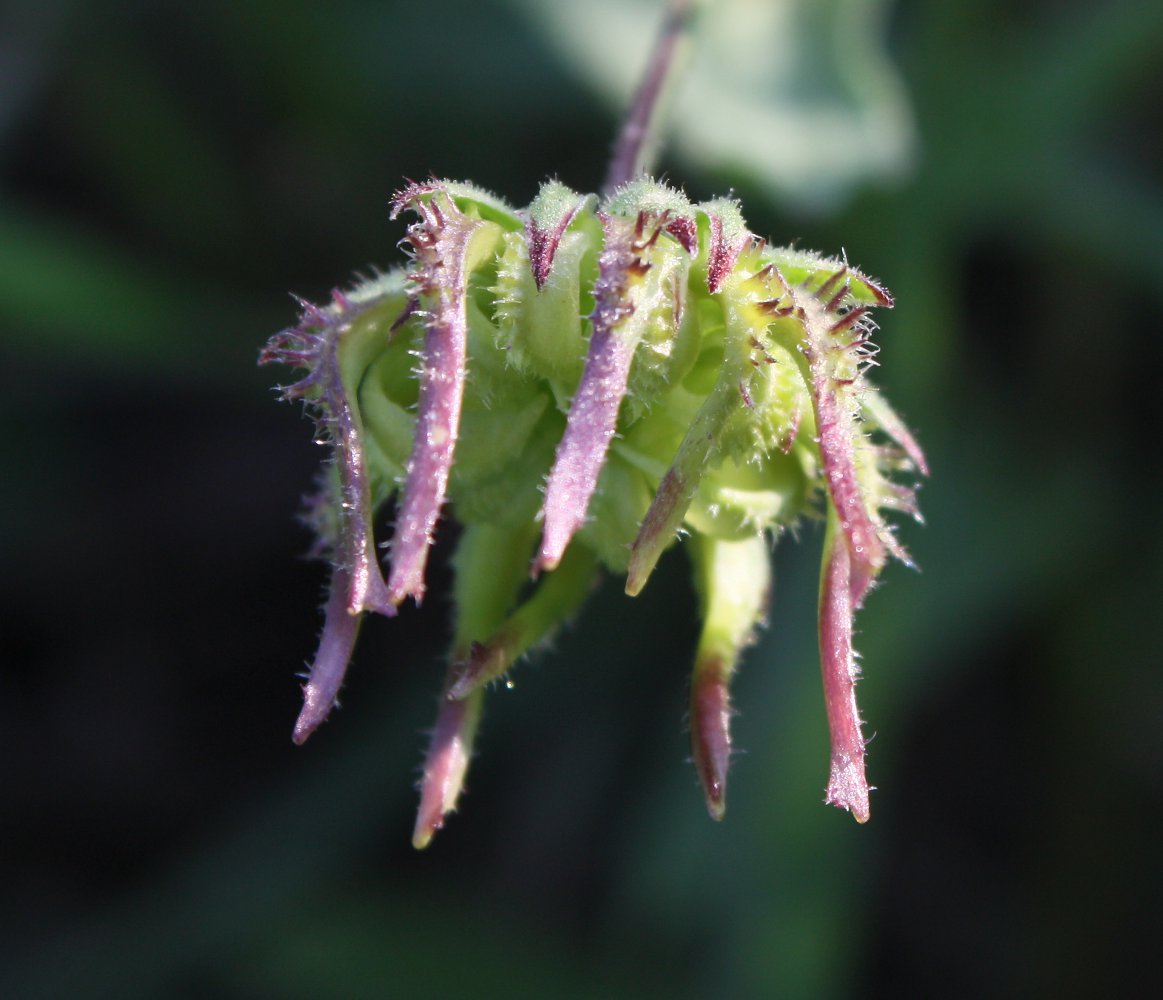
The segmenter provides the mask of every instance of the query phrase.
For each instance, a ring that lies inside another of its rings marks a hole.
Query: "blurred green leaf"
[[[261,948],[240,969],[239,977],[252,995],[294,1000],[333,996],[354,1000],[381,1000],[386,996],[499,997],[509,1000],[591,1000],[597,996],[614,1000],[679,999],[699,996],[672,970],[641,962],[640,956],[614,942],[600,968],[588,961],[575,943],[531,922],[521,913],[508,914],[469,893],[448,895],[424,892],[405,897],[368,893],[330,893],[314,898],[306,912],[263,928]],[[311,908],[327,916],[323,923],[309,916]],[[443,943],[434,951],[434,938]]]
[[[150,265],[132,253],[116,250],[104,236],[0,202],[0,320],[6,328],[8,343],[43,353],[71,353],[76,359],[115,358],[119,361],[153,363],[172,358],[182,350],[178,340],[167,335],[174,325],[173,303],[188,294],[162,267]]]

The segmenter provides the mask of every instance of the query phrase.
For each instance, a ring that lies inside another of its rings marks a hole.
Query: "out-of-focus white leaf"
[[[914,144],[913,121],[902,83],[885,50],[887,0],[707,0],[689,66],[673,96],[666,134],[677,151],[699,167],[745,177],[768,188],[773,196],[813,210],[828,209],[861,184],[898,175],[910,166]],[[544,0],[508,0],[531,18],[577,73],[619,109],[628,105],[650,51],[665,5],[659,0],[589,0],[575,4]]]

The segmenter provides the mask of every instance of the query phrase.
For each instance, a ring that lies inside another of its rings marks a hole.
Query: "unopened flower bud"
[[[868,381],[874,309],[893,305],[886,290],[843,261],[768,245],[752,237],[734,200],[694,204],[666,185],[640,177],[599,200],[550,181],[524,213],[469,185],[440,181],[409,185],[394,198],[392,212],[417,216],[406,236],[412,263],[304,311],[299,325],[274,336],[261,358],[306,371],[283,395],[309,404],[334,458],[311,514],[333,569],[322,637],[294,738],[300,743],[324,720],[339,690],[363,613],[393,615],[408,598],[423,599],[429,548],[443,516],[463,525],[454,564],[456,621],[450,659],[424,773],[414,842],[423,848],[458,803],[487,685],[579,611],[601,570],[622,574],[631,596],[645,588],[664,550],[688,533],[703,624],[690,686],[692,755],[711,815],[722,818],[731,748],[729,683],[769,604],[771,543],[789,526],[813,517],[826,523],[819,624],[825,699],[833,746],[826,798],[864,822],[869,813],[863,737],[856,707],[852,618],[890,556],[908,561],[883,513],[916,513],[911,473],[927,473],[924,457],[905,425]],[[387,578],[375,558],[374,514],[395,501]]]

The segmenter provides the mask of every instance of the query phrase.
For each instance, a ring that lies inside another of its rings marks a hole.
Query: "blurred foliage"
[[[884,320],[881,381],[927,447],[934,473],[921,498],[928,525],[905,533],[923,574],[894,569],[860,618],[875,797],[866,829],[821,804],[828,752],[814,648],[815,546],[780,543],[771,624],[737,681],[739,755],[725,824],[706,819],[680,727],[696,612],[681,573],[664,573],[634,602],[606,586],[551,656],[538,657],[491,699],[463,811],[425,855],[409,849],[413,775],[439,682],[446,609],[439,600],[363,636],[343,711],[302,751],[289,745],[298,692],[291,674],[311,648],[321,568],[293,557],[308,544],[293,515],[318,457],[297,414],[273,403],[256,349],[295,314],[287,290],[319,299],[351,272],[398,260],[386,199],[404,176],[464,176],[524,204],[547,175],[585,190],[597,186],[617,120],[614,84],[593,53],[646,53],[657,4],[636,6],[633,30],[598,2],[586,27],[547,3],[170,3],[15,0],[0,16],[0,342],[6,366],[3,625],[0,629],[3,883],[0,995],[11,997],[585,996],[644,997],[1130,995],[1146,968],[1160,917],[1154,833],[1163,819],[1163,678],[1149,621],[1160,595],[1151,359],[1163,276],[1163,145],[1158,127],[1163,6],[1130,0],[963,4],[899,0],[867,47],[844,35],[854,61],[836,60],[837,20],[880,16],[832,2],[796,25],[766,48],[774,62],[694,97],[666,171],[701,199],[735,184],[753,230],[848,257],[889,284],[899,304]],[[887,93],[896,125],[884,153],[857,113],[842,164],[823,163],[810,124],[824,98],[868,111]],[[745,84],[756,130],[749,160],[722,144],[737,82]],[[792,77],[782,59],[820,51],[820,77]],[[790,174],[773,135],[813,169]]]
[[[914,137],[904,87],[885,50],[885,27],[891,6],[881,0],[705,0],[711,14],[703,20],[700,37],[670,102],[669,138],[685,166],[713,171],[714,176],[749,182],[769,197],[786,200],[801,210],[832,208],[858,184],[900,176],[910,164]],[[629,105],[648,53],[641,40],[651,37],[659,16],[657,0],[592,0],[583,4],[555,4],[537,0],[508,0],[541,27],[547,40],[606,102],[613,113]]]

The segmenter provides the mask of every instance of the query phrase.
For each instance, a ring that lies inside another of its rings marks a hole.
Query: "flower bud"
[[[334,458],[311,513],[333,573],[320,648],[304,690],[305,706],[294,735],[300,743],[322,722],[337,696],[363,613],[395,614],[406,598],[423,599],[428,550],[446,512],[463,525],[454,563],[456,621],[449,664],[423,778],[414,843],[423,848],[458,803],[487,687],[579,610],[601,570],[626,574],[626,593],[640,593],[667,547],[687,533],[703,622],[691,683],[691,751],[712,817],[722,818],[731,751],[729,682],[766,611],[771,580],[769,549],[786,527],[821,516],[827,525],[820,599],[821,661],[833,754],[826,798],[864,822],[869,812],[863,741],[856,705],[852,618],[890,556],[909,561],[883,513],[917,513],[910,473],[929,471],[914,438],[866,377],[873,358],[871,310],[893,306],[887,291],[843,261],[767,245],[752,236],[732,199],[693,205],[678,191],[641,177],[600,200],[550,181],[523,213],[470,185],[441,181],[409,185],[393,199],[392,214],[414,213],[406,238],[412,263],[335,297],[327,307],[305,306],[300,324],[275,336],[260,358],[306,371],[283,395],[309,405]],[[378,566],[373,529],[375,511],[395,502],[387,579]]]

